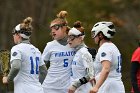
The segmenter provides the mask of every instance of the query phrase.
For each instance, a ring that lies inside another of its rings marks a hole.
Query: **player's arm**
[[[87,83],[90,79],[90,76],[88,75],[84,77],[83,77],[76,82],[75,82],[71,85],[75,88],[73,89],[76,89],[82,85]]]
[[[19,71],[21,67],[21,60],[17,59],[16,59],[14,60],[13,60],[11,65],[11,69],[8,75],[8,81],[13,81],[14,77],[15,78]]]
[[[70,86],[69,91],[68,93],[74,93],[76,89],[80,87],[81,85],[85,84],[91,80],[91,82],[92,82],[96,83],[95,82],[94,76],[92,79],[89,75],[90,74],[86,75],[87,76],[83,77],[77,81],[75,82]],[[88,69],[88,71],[89,71],[89,70]]]
[[[136,74],[137,76],[137,72],[139,68],[139,62],[137,61],[133,62],[131,62],[131,82],[135,93],[139,93],[140,92],[138,86],[137,79]]]
[[[11,63],[11,68],[9,73],[7,77],[3,77],[3,83],[9,83],[7,82],[13,81],[13,80],[17,75],[21,67],[21,61],[22,60],[16,59],[11,62],[12,64]]]
[[[94,90],[94,92],[98,92],[99,89],[106,79],[107,78],[110,71],[110,68],[111,62],[107,60],[103,60],[105,61],[102,61],[102,68],[99,79],[98,80],[95,85],[92,89],[91,91],[90,89],[90,93],[92,93]]]
[[[69,88],[68,93],[74,93],[76,89],[80,87],[82,85],[87,83],[90,79],[91,78],[87,75],[88,76],[83,77],[77,81],[72,84]]]
[[[92,73],[88,71],[90,71],[89,68],[86,68],[87,75],[81,78],[76,82],[73,83],[71,87],[72,88],[73,86],[73,89],[76,89],[82,85],[85,84],[91,80],[95,83],[94,77],[90,75],[92,74],[89,73]]]
[[[43,61],[47,66],[47,62],[48,64],[50,61],[51,53],[50,48],[51,50],[51,47],[48,43],[44,50],[42,54],[41,61],[42,59],[42,63]]]
[[[89,79],[92,83],[94,83],[94,81],[92,82],[91,79],[94,79],[94,71],[93,64],[92,55],[88,54],[84,54],[82,57],[84,66],[87,74],[85,75],[87,76],[83,77],[80,79],[78,80],[80,81],[82,85],[87,83],[88,81],[89,83]]]
[[[75,90],[82,85],[88,83],[86,82],[90,82],[88,81],[92,79],[94,80],[94,76],[93,78],[94,74],[93,76],[94,71],[93,70],[93,65],[92,67],[93,63],[92,65],[93,60],[92,62],[92,57],[86,54],[82,56],[82,57],[84,64],[87,75],[83,77],[82,78],[75,82],[70,86],[69,91],[74,91],[72,92],[68,92],[70,93],[74,93]]]
[[[45,64],[39,67],[39,73],[40,71],[39,76],[39,82],[42,84],[47,74],[47,68]]]

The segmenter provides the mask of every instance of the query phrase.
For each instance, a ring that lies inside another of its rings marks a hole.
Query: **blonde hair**
[[[57,14],[57,18],[56,18],[50,23],[57,22],[58,22],[63,25],[67,26],[68,22],[67,23],[66,16],[68,15],[67,11],[61,11]]]
[[[56,18],[52,21],[50,22],[53,23],[58,22],[56,23],[63,25],[61,26],[66,26],[66,33],[67,35],[70,29],[72,29],[68,26],[68,22],[66,18],[68,16],[68,12],[66,11],[60,11],[56,16],[58,17]]]
[[[84,33],[85,30],[83,26],[82,27],[82,22],[78,21],[76,21],[73,26],[75,28],[81,32],[82,33]]]
[[[20,25],[20,29],[26,32],[32,32],[33,28],[32,25],[32,21],[33,21],[32,17],[27,17],[27,19],[26,17]]]

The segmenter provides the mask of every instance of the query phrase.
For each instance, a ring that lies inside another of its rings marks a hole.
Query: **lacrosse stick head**
[[[10,51],[8,50],[0,50],[0,58],[1,70],[3,74],[3,76],[7,76],[10,70]]]

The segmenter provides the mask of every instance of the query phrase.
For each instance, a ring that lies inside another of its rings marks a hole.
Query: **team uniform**
[[[16,46],[12,47],[11,52],[11,57],[10,62],[12,65],[13,60],[21,60],[21,67],[17,75],[14,79],[14,93],[44,93],[43,90],[43,89],[40,82],[39,81],[39,66],[45,65],[43,64],[45,63],[41,61],[41,54],[39,50],[31,44],[23,43],[19,43],[21,44],[15,45]]]
[[[71,80],[72,78],[72,84],[77,81],[83,77],[87,76],[88,74],[91,78],[92,77],[94,76],[93,65],[92,55],[89,53],[86,47],[87,46],[83,47],[77,51],[72,62],[72,75]],[[89,91],[92,87],[92,86],[91,82],[89,82],[87,83],[82,85],[78,88],[76,89],[75,93],[89,93]],[[89,71],[90,72],[87,72],[87,68]]]
[[[42,55],[42,60],[46,62],[47,61],[51,62],[50,63],[50,67],[49,67],[47,75],[42,85],[45,93],[66,93],[68,92],[68,88],[70,85],[71,68],[71,65],[74,54],[75,56],[75,51],[71,48],[70,48],[68,44],[66,46],[62,45],[55,40],[52,41],[47,43],[47,46],[46,46]]]
[[[98,50],[98,52],[95,59],[94,65],[95,73],[95,78],[97,82],[100,76],[100,73],[102,69],[102,65],[101,62],[105,60],[107,60],[111,62],[111,66],[110,71],[107,78],[100,88],[99,87],[98,93],[125,93],[123,82],[122,83],[121,76],[122,76],[121,73],[121,55],[117,47],[112,43],[106,43],[108,42],[104,43],[103,42],[103,46],[102,44],[101,46]]]
[[[139,64],[140,64],[140,47],[139,47],[134,52],[132,56],[131,62],[139,62]],[[140,92],[140,69],[138,69],[136,77],[137,79],[138,88]],[[133,88],[131,92],[134,93]],[[140,65],[139,66],[140,66]]]

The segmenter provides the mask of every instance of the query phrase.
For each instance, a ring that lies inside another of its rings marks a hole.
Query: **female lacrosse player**
[[[49,61],[50,63],[50,67],[49,67],[47,75],[42,85],[45,93],[66,93],[68,92],[68,88],[70,85],[71,66],[71,64],[73,57],[75,53],[75,51],[71,48],[70,48],[68,43],[67,45],[67,34],[69,29],[67,25],[68,25],[66,18],[67,14],[67,12],[65,11],[61,11],[57,16],[57,18],[52,21],[50,25],[51,30],[51,34],[54,40],[50,42],[48,42],[43,52],[42,57],[43,61],[45,61],[46,65]]]
[[[43,74],[45,79],[46,72],[46,68],[45,63],[41,61],[41,54],[39,50],[34,46],[30,43],[29,39],[32,33],[32,28],[33,30],[31,23],[32,23],[32,19],[31,17],[27,17],[24,21],[16,26],[13,31],[13,36],[15,44],[18,44],[14,46],[13,46],[11,50],[11,57],[10,61],[11,65],[11,69],[10,72],[7,77],[3,77],[3,83],[8,83],[8,82],[13,80],[14,78],[14,93],[44,93],[43,90],[42,86],[41,88],[41,83],[39,81],[39,74],[43,76]]]
[[[91,82],[89,82],[85,84],[84,84],[78,88],[77,88],[75,92],[71,88],[73,85],[75,88],[74,83],[76,82],[80,79],[85,76],[90,76],[91,79],[94,75],[92,74],[94,74],[93,69],[93,61],[92,56],[88,51],[87,47],[84,42],[84,35],[85,37],[84,31],[84,27],[83,29],[82,25],[80,21],[78,21],[74,23],[74,27],[69,31],[68,36],[68,42],[70,46],[70,47],[75,48],[76,52],[76,53],[73,59],[72,64],[72,82],[68,93],[88,93],[92,87],[92,86]]]
[[[116,31],[115,30],[114,26],[112,22],[99,22],[95,24],[92,29],[92,38],[93,38],[95,43],[99,45],[99,47],[95,60],[94,64],[95,74],[96,83],[90,91],[90,93],[125,93],[124,87],[123,83],[121,79],[121,55],[118,49],[110,40],[114,35]]]
[[[139,47],[135,50],[132,56],[131,63],[131,77],[132,89],[131,93],[140,93],[140,44],[139,42]]]

